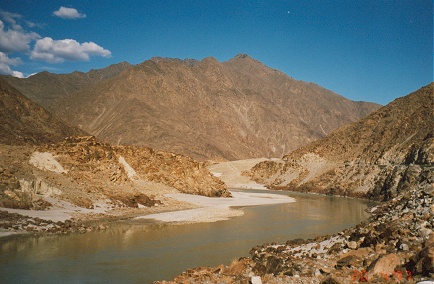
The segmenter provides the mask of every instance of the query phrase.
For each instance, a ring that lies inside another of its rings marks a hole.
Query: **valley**
[[[302,237],[293,234],[262,244],[252,244],[250,254],[224,264],[212,263],[180,271],[157,283],[249,283],[327,283],[415,281],[433,278],[434,272],[434,82],[384,106],[366,102],[354,102],[314,84],[296,80],[242,53],[225,63],[210,57],[200,60],[184,60],[156,57],[136,65],[122,63],[86,73],[54,74],[46,72],[22,79],[4,76],[0,79],[0,231],[0,244],[13,249],[22,239],[35,240],[66,235],[64,239],[102,233],[110,234],[111,227],[124,222],[142,222],[164,227],[205,226],[217,228],[222,224],[244,220],[245,227],[254,226],[257,218],[267,223],[267,208],[279,208],[273,215],[285,219],[297,216],[302,220],[304,215],[314,211],[313,199],[339,204],[365,204],[355,211],[334,210],[332,205],[309,218],[311,223],[337,224],[332,231],[308,229]],[[368,200],[378,202],[368,209],[369,217],[364,216]],[[342,215],[358,216],[347,221]],[[257,210],[257,215],[248,215],[251,210]],[[257,234],[262,235],[266,229],[258,229]],[[247,224],[246,214],[252,219]]]

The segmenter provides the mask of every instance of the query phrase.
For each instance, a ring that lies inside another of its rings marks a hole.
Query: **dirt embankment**
[[[196,207],[191,204],[184,203],[164,197],[168,193],[177,193],[181,192],[216,197],[230,196],[224,183],[210,173],[204,164],[184,156],[148,148],[120,146],[115,147],[98,141],[93,137],[86,136],[82,137],[70,137],[59,143],[40,146],[20,146],[0,145],[0,210],[30,216],[27,223],[34,223],[33,217],[60,222],[73,218],[80,220],[84,216],[91,219],[104,218],[105,214],[110,218],[120,218],[131,215],[189,208]],[[1,219],[0,228],[13,231],[15,227],[28,232],[28,226],[12,226],[10,222]],[[56,216],[63,216],[60,220],[56,220]],[[19,221],[11,214],[12,219]]]

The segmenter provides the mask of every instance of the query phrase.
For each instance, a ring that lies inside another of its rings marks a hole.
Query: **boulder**
[[[343,257],[349,256],[353,255],[358,257],[364,259],[368,258],[369,254],[371,254],[373,251],[373,249],[366,247],[365,248],[361,248],[356,250],[352,250],[344,254]]]
[[[250,283],[255,284],[262,284],[262,281],[260,277],[258,276],[252,276],[250,282]]]
[[[422,272],[423,276],[431,276],[434,272],[434,234],[431,234],[427,240],[425,242],[424,247],[419,254],[419,260],[421,264]]]
[[[337,269],[341,269],[346,267],[349,268],[354,266],[356,267],[360,266],[360,265],[363,261],[364,260],[359,257],[354,255],[348,255],[350,256],[346,256],[338,260],[336,266]]]
[[[232,262],[224,271],[224,274],[229,276],[233,276],[240,275],[246,270],[247,264],[246,262],[241,259],[240,260]]]
[[[332,277],[328,276],[330,277],[328,277],[321,282],[321,284],[340,284],[340,282],[339,282]]]
[[[370,279],[374,277],[374,276],[378,276],[387,277],[393,275],[394,272],[396,267],[401,265],[401,260],[399,256],[395,254],[391,253],[392,254],[383,255],[378,258],[369,266],[367,270],[368,274],[368,279]]]
[[[267,273],[276,275],[281,272],[282,267],[283,263],[283,260],[275,256],[271,256],[269,257],[268,257],[266,265],[266,271]]]
[[[351,242],[348,242],[347,246],[348,248],[353,250],[357,249],[358,245],[357,242],[353,241],[349,241]]]

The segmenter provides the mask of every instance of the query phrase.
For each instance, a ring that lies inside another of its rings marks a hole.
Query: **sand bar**
[[[200,206],[201,208],[153,214],[137,217],[135,219],[151,219],[164,222],[186,223],[207,222],[214,222],[228,219],[232,217],[241,216],[244,214],[242,208],[233,208],[238,207],[266,205],[296,202],[295,199],[284,195],[265,193],[241,192],[237,191],[232,193],[233,198],[213,198],[196,195],[184,194],[180,193],[174,194],[168,194],[165,196]]]
[[[68,202],[49,197],[45,197],[45,200],[49,201],[53,206],[48,210],[36,210],[16,209],[6,208],[0,207],[0,211],[6,211],[10,213],[17,213],[21,215],[30,217],[35,218],[40,218],[45,220],[49,220],[55,222],[59,221],[64,222],[78,214],[96,214],[100,213],[104,214],[109,210],[107,204],[103,201],[97,201],[95,204],[96,209],[89,209],[76,206]]]

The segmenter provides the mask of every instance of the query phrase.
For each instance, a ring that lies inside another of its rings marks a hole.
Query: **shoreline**
[[[43,197],[53,205],[49,210],[32,210],[0,208],[0,214],[6,215],[0,221],[0,239],[8,236],[34,234],[65,234],[77,232],[84,233],[88,231],[104,229],[110,222],[126,219],[146,219],[176,224],[204,222],[215,222],[243,215],[244,211],[238,207],[269,205],[273,204],[295,202],[295,199],[284,195],[270,193],[264,186],[253,181],[243,175],[244,171],[250,168],[256,163],[267,159],[251,159],[246,160],[218,163],[208,166],[211,173],[225,182],[233,197],[208,197],[181,193],[177,190],[164,188],[163,191],[156,183],[146,190],[162,203],[151,207],[147,207],[139,204],[137,208],[124,208],[116,206],[108,200],[95,200],[92,209],[85,208],[51,197]],[[242,191],[261,190],[261,193],[247,193]]]
[[[214,198],[180,193],[178,194],[167,194],[166,196],[182,201],[197,205],[199,208],[152,214],[137,217],[134,219],[150,219],[158,221],[179,224],[205,222],[213,222],[225,220],[230,218],[244,215],[244,211],[240,208],[234,208],[237,207],[256,206],[267,205],[297,202],[294,198],[283,195],[268,193],[258,193],[231,191],[232,197],[230,198]]]
[[[397,197],[371,208],[369,219],[359,224],[330,235],[320,235],[312,239],[297,239],[289,240],[285,243],[267,243],[253,247],[250,251],[250,257],[243,257],[226,266],[222,265],[215,267],[199,267],[189,269],[168,281],[155,281],[154,284],[200,283],[206,280],[211,283],[232,282],[234,277],[245,282],[284,284],[317,283],[357,283],[361,282],[378,283],[418,283],[424,281],[431,283],[434,275],[433,270],[434,259],[432,253],[434,249],[434,185],[427,182],[401,193]]]
[[[107,203],[102,200],[96,203],[94,209],[82,208],[61,200],[49,199],[53,206],[50,210],[33,210],[0,208],[0,214],[4,215],[0,229],[0,239],[13,236],[35,234],[65,234],[77,232],[84,233],[88,231],[105,229],[109,223],[124,219],[146,219],[174,224],[180,224],[204,222],[216,222],[244,215],[244,211],[239,207],[268,205],[295,202],[295,199],[284,195],[265,193],[242,192],[245,188],[240,191],[231,191],[233,197],[227,198],[208,197],[181,193],[170,193],[157,197],[162,201],[161,205],[149,207],[141,206],[137,208],[113,208]],[[12,223],[19,223],[19,226]]]

